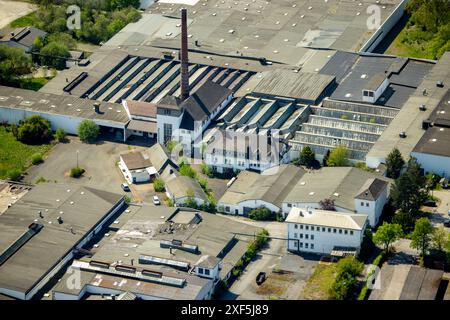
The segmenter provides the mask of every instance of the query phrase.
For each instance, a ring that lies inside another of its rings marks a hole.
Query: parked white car
[[[153,203],[156,205],[160,205],[161,203],[158,197],[159,196],[154,195],[156,196],[153,196]]]

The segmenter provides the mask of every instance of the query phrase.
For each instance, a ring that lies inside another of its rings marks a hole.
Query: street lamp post
[[[77,150],[76,153],[76,166],[78,169],[79,165],[79,150]]]

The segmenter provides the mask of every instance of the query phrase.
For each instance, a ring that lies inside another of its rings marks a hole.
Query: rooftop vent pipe
[[[186,100],[189,96],[189,81],[188,60],[188,45],[187,22],[187,9],[182,7],[181,12],[181,99],[182,101]]]
[[[100,103],[96,102],[94,104],[95,113],[99,114],[100,112]]]

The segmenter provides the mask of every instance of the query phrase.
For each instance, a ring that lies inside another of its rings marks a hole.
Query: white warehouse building
[[[333,251],[342,251],[359,252],[363,238],[365,229],[368,224],[368,216],[361,214],[348,214],[329,211],[304,208],[292,208],[286,220],[287,224],[288,242],[288,251],[295,252],[306,252],[320,254],[332,254]]]

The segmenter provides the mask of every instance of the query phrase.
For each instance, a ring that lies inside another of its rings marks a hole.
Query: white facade
[[[382,83],[377,89],[378,90],[369,90],[363,89],[362,92],[362,99],[363,101],[368,103],[372,103],[372,104],[376,102],[387,88],[389,85],[389,80],[387,77]]]
[[[63,128],[66,133],[74,135],[78,135],[77,128],[80,123],[86,119],[67,115],[61,115],[27,110],[2,107],[0,109],[0,122],[6,122],[9,124],[17,124],[22,121],[29,117],[33,116],[38,115],[50,121],[53,132],[59,128]],[[106,121],[97,119],[92,119],[97,125],[112,128],[121,129],[125,134],[125,124],[110,121]]]
[[[411,155],[412,157],[416,158],[426,172],[431,172],[443,177],[450,178],[450,157],[441,156],[437,155],[421,153],[416,152],[412,152]]]
[[[179,130],[180,125],[182,117],[182,113],[178,113],[177,111],[174,111],[173,115],[169,114],[165,115],[161,114],[158,111],[157,118],[157,139],[159,144],[165,145],[166,142],[164,138],[164,131],[165,125],[170,126],[172,134]]]
[[[237,204],[231,204],[223,203],[219,202],[218,205],[223,213],[238,215],[248,215],[251,210],[261,208],[266,208],[275,213],[281,212],[281,208],[271,203],[261,200],[247,200],[241,202]]]
[[[373,227],[377,225],[381,216],[384,207],[388,200],[388,190],[384,189],[379,196],[375,201],[371,201],[355,198],[355,209],[358,214],[364,214],[368,215],[369,220],[369,224]]]
[[[149,182],[151,179],[149,172],[146,167],[142,169],[136,170],[129,170],[124,161],[122,157],[120,157],[119,167],[124,176],[128,183],[140,183]]]
[[[287,221],[288,251],[295,252],[306,252],[320,254],[330,254],[335,247],[343,247],[354,248],[359,252],[364,235],[365,225],[361,227],[353,226],[347,223],[341,225],[334,223],[333,215],[341,215],[346,218],[352,216],[347,214],[341,213],[321,211],[313,211],[312,215],[323,214],[323,218],[320,224],[309,223],[307,219],[295,221],[297,219],[290,219],[292,214],[296,214],[293,209],[289,216]],[[330,224],[326,224],[328,219],[327,215],[330,215]],[[361,215],[363,219],[366,216]]]

